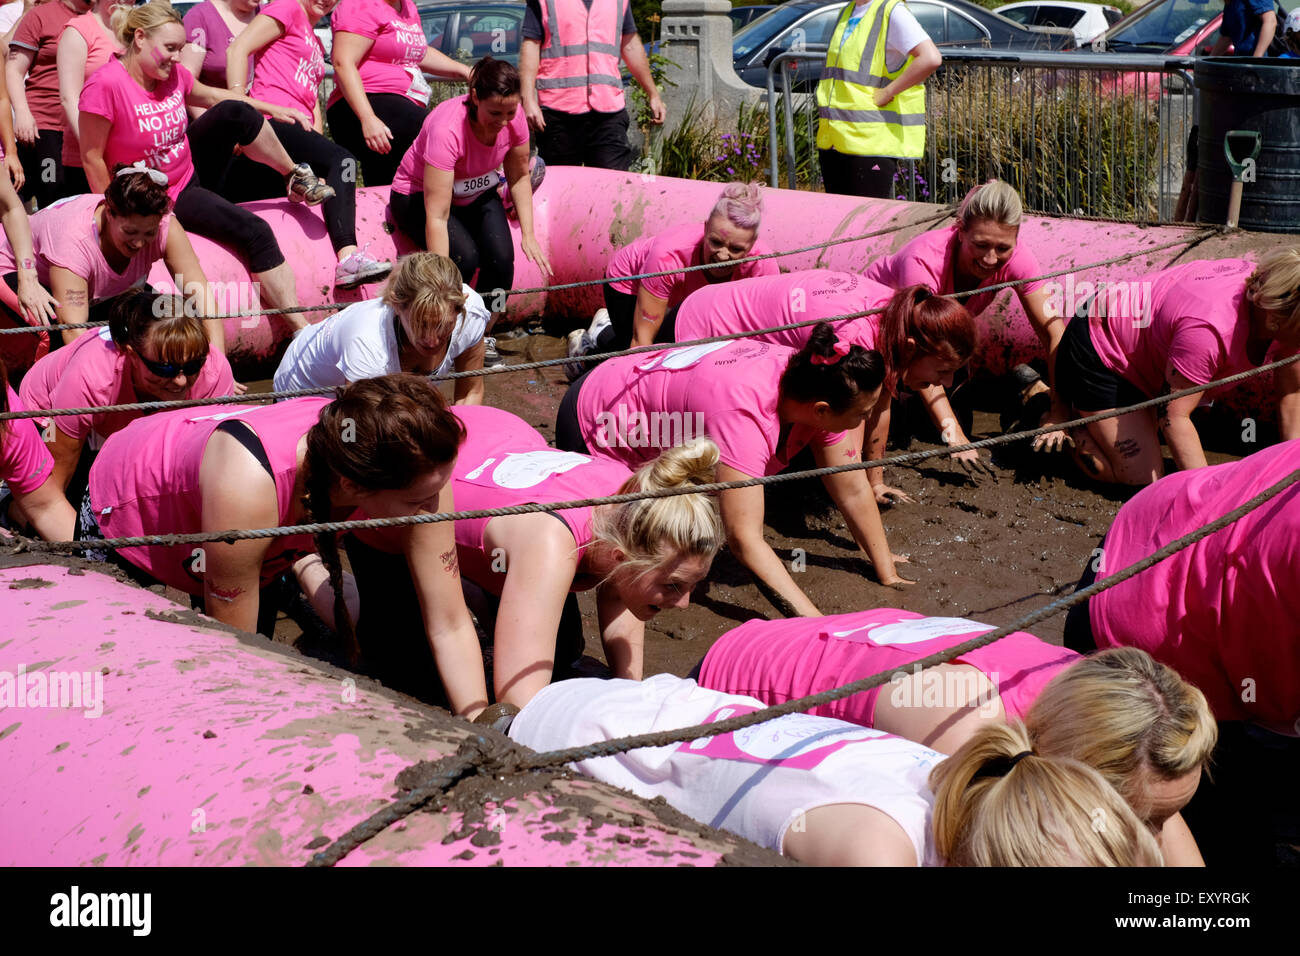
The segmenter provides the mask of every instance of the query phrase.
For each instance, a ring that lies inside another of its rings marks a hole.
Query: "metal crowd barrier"
[[[1124,221],[1171,222],[1185,168],[1187,138],[1196,120],[1196,94],[1192,79],[1194,58],[1077,52],[1022,52],[944,49],[944,65],[927,82],[927,132],[925,157],[900,166],[898,196],[915,201],[948,202],[959,200],[971,186],[996,176],[1018,188],[1028,209],[1038,213],[1088,215]],[[803,155],[815,164],[816,101],[812,91],[826,51],[811,47],[774,56],[767,73],[771,168],[769,182],[777,185],[784,162],[788,187],[795,188],[796,131],[801,125],[806,136]],[[791,94],[791,64],[796,64],[799,76]]]

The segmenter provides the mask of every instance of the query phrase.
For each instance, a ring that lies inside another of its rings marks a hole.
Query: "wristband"
[[[35,263],[33,259],[29,258],[23,258],[20,263],[20,268],[27,270],[35,270]]]

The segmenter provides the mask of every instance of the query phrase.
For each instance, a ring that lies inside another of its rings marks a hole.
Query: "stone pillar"
[[[693,98],[696,108],[705,110],[704,115],[726,129],[732,126],[741,103],[760,100],[766,92],[742,82],[732,67],[732,27],[729,0],[663,0],[661,34],[665,46],[661,53],[678,65],[667,69],[666,79],[678,85],[665,87],[662,94],[668,112],[667,127],[674,127]]]

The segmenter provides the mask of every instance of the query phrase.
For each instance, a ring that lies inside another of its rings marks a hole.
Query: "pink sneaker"
[[[367,255],[368,246],[351,254],[337,264],[336,268],[335,287],[349,289],[387,276],[393,267],[391,261],[375,259]]]

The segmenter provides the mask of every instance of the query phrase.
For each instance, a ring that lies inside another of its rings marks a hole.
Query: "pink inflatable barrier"
[[[437,762],[478,731],[463,721],[250,635],[235,633],[150,592],[98,572],[34,564],[0,571],[0,615],[9,624],[0,643],[0,765],[6,769],[0,795],[0,865],[299,865],[399,795],[398,774],[420,761]],[[778,856],[610,787],[566,773],[468,779],[442,809],[418,811],[352,851],[339,865],[716,865],[722,862],[780,863]],[[486,731],[487,746],[507,749],[515,745]]]
[[[721,184],[585,168],[551,167],[535,199],[535,231],[555,271],[551,285],[600,278],[613,251],[636,238],[682,222],[702,221],[719,195]],[[868,199],[768,188],[761,235],[777,251],[897,227],[897,232],[780,258],[782,270],[817,268],[860,271],[876,257],[896,250],[920,232],[944,223],[917,225],[934,216],[940,207],[927,204]],[[1195,235],[1199,229],[1177,226],[1146,227],[1117,223],[1027,216],[1019,238],[1032,249],[1045,272],[1074,268]],[[270,221],[297,276],[297,292],[302,305],[353,301],[378,294],[378,284],[343,293],[332,288],[335,260],[320,212],[280,200],[248,204]],[[1071,286],[1062,278],[1063,303],[1080,282],[1128,283],[1167,266],[1190,259],[1254,258],[1294,238],[1264,233],[1239,233],[1202,242],[1186,252],[1177,247],[1079,273]],[[975,365],[997,375],[1042,350],[1014,294],[1007,289],[982,316],[985,333]],[[232,361],[243,378],[268,375],[277,360],[289,326],[277,317],[226,321]],[[245,311],[258,300],[240,255],[199,237],[192,237],[197,253],[225,311]],[[602,302],[599,285],[572,290],[511,296],[508,307],[513,314],[554,316],[584,325]],[[357,226],[359,242],[378,258],[395,257],[412,249],[403,237],[394,236],[386,214],[387,188],[358,190]],[[12,368],[26,368],[37,347],[24,336],[0,336],[0,354]],[[1271,403],[1267,376],[1238,388],[1232,403],[1248,409]],[[544,286],[539,270],[519,252],[517,224],[515,288]],[[165,266],[159,262],[150,278],[159,287],[170,285]],[[12,292],[0,282],[0,300],[14,306]]]

